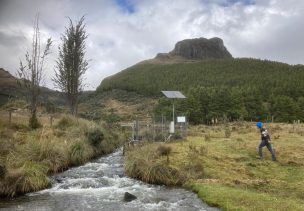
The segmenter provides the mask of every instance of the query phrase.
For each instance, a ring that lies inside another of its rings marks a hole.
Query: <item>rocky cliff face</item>
[[[187,59],[201,60],[208,59],[215,59],[232,58],[232,56],[229,52],[224,45],[223,40],[215,37],[215,38],[208,39],[204,38],[188,39],[176,43],[175,47],[171,52],[167,53],[161,53],[156,56],[156,58],[165,59],[177,57]]]

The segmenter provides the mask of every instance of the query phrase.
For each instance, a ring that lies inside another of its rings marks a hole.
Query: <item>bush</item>
[[[70,161],[72,165],[78,165],[83,163],[84,161],[83,157],[84,153],[84,146],[82,142],[77,142],[73,144],[70,151]]]
[[[39,122],[37,117],[35,116],[31,116],[29,120],[29,125],[32,129],[36,129],[42,127],[41,123]]]
[[[71,146],[69,154],[69,163],[72,165],[78,165],[82,164],[88,160],[92,157],[93,157],[94,153],[91,147],[87,144],[81,141],[77,141]]]
[[[179,133],[174,133],[171,138],[173,140],[179,140],[183,138],[181,134]]]
[[[25,163],[22,167],[22,169],[24,174],[18,185],[17,191],[23,193],[31,192],[32,191],[36,191],[40,190],[49,186],[50,182],[47,176],[48,167],[44,164],[38,162],[34,162],[30,161],[29,162],[25,162]]]
[[[205,146],[200,146],[199,151],[200,155],[205,156],[208,154],[208,148]]]
[[[74,121],[71,117],[67,116],[63,116],[59,121],[56,126],[56,128],[58,128],[64,130],[72,126]]]
[[[157,151],[158,155],[163,156],[167,156],[171,153],[172,149],[170,146],[160,145],[159,145],[156,151]]]
[[[103,131],[99,128],[95,128],[91,130],[87,133],[87,137],[88,143],[92,146],[97,147],[104,139],[104,135]]]
[[[1,179],[5,177],[7,171],[5,166],[1,164],[0,167],[0,179]]]
[[[177,169],[173,168],[162,163],[153,163],[148,167],[150,168],[145,169],[143,176],[142,174],[142,179],[144,182],[161,185],[161,184],[168,185],[179,185],[183,184],[183,177]]]
[[[225,128],[225,138],[230,138],[231,134],[231,131],[229,127],[227,125]]]
[[[155,135],[157,136],[154,137],[154,141],[164,141],[165,139],[164,135],[159,133]]]
[[[205,139],[206,143],[207,141],[211,141],[211,138],[210,134],[205,134]]]
[[[12,123],[10,127],[12,129],[16,131],[22,132],[26,132],[31,130],[30,129],[29,125],[21,123]]]
[[[49,186],[50,182],[47,176],[47,166],[41,163],[30,161],[26,161],[22,167],[13,170],[9,170],[6,175],[5,180],[0,180],[0,195],[2,196],[13,197],[17,195],[40,190]]]

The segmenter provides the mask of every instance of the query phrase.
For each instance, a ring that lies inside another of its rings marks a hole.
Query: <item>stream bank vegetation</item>
[[[78,166],[98,156],[114,151],[121,143],[121,138],[115,130],[102,123],[97,123],[69,115],[57,113],[52,115],[52,127],[50,121],[50,114],[39,112],[39,118],[42,125],[40,128],[33,130],[27,125],[28,113],[25,109],[19,108],[12,115],[12,123],[8,123],[8,112],[0,109],[0,197],[11,197],[29,192],[37,191],[46,188],[50,186],[50,181],[48,175],[62,171],[71,166]]]
[[[184,187],[193,190],[204,201],[210,205],[218,207],[224,210],[304,210],[304,124],[287,124],[273,123],[265,125],[272,137],[272,143],[278,158],[278,162],[273,162],[267,149],[263,149],[264,159],[257,159],[258,154],[257,150],[260,135],[253,123],[236,122],[226,125],[208,126],[204,125],[192,126],[189,131],[187,140],[177,141],[169,143],[149,143],[127,148],[125,156],[125,169],[127,175],[150,183]]]

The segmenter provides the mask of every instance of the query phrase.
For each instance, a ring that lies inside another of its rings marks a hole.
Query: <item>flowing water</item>
[[[195,210],[218,210],[205,204],[193,193],[182,189],[170,188],[164,186],[152,185],[141,182],[124,176],[122,149],[109,155],[105,156],[79,167],[72,168],[62,173],[56,175],[51,178],[53,183],[51,188],[38,192],[25,195],[12,200],[0,201],[0,210],[35,210],[39,211],[58,210],[109,210],[113,211],[126,210],[184,210],[188,211]],[[124,202],[124,192],[128,192],[135,195],[137,199],[130,202]]]

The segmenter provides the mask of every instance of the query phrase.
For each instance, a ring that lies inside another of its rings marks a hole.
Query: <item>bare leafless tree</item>
[[[69,17],[69,25],[66,29],[65,33],[61,35],[62,44],[59,48],[59,58],[58,58],[55,72],[55,76],[53,79],[56,87],[62,90],[66,94],[68,102],[69,102],[70,110],[73,115],[77,115],[77,110],[78,98],[79,94],[83,87],[83,77],[88,67],[88,62],[85,58],[85,49],[86,51],[85,41],[87,37],[86,30],[85,32],[84,15],[75,26]]]
[[[50,53],[50,47],[52,43],[51,38],[48,38],[45,46],[44,51],[41,51],[40,39],[39,22],[39,14],[36,14],[34,21],[34,25],[33,27],[34,31],[32,41],[32,47],[31,52],[26,51],[25,58],[25,64],[20,59],[20,67],[18,71],[18,74],[21,79],[21,84],[27,91],[28,95],[28,99],[30,103],[30,115],[29,124],[31,128],[35,129],[40,125],[37,118],[37,110],[38,102],[40,91],[40,86],[42,82],[43,78],[44,64],[46,56]]]

